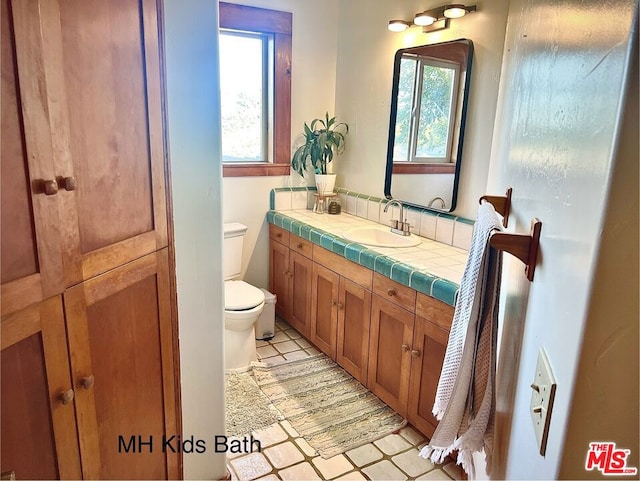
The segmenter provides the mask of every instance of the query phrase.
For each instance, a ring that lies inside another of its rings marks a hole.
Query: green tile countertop
[[[281,211],[269,210],[267,214],[267,221],[326,249],[392,279],[417,291],[440,300],[450,305],[455,306],[459,289],[459,283],[466,264],[468,254],[465,250],[422,237],[420,245],[406,248],[388,248],[367,246],[345,239],[341,233],[349,229],[380,224],[345,213],[339,215],[315,214],[309,210],[295,210]]]

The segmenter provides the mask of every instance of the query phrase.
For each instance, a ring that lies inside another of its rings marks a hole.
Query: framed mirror
[[[473,42],[467,39],[459,39],[453,41],[401,49],[395,55],[384,193],[387,198],[396,198],[406,204],[448,212],[455,210],[461,162],[473,51]]]

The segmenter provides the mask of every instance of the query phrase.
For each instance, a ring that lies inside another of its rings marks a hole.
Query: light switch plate
[[[551,369],[549,361],[543,348],[540,348],[538,358],[534,379],[531,385],[532,393],[530,409],[533,425],[541,455],[545,455],[547,441],[552,410],[556,388],[556,382]]]

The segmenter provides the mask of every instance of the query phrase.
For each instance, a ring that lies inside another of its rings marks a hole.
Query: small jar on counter
[[[341,204],[340,200],[336,198],[337,199],[332,199],[330,200],[327,208],[327,212],[328,214],[337,215],[341,213]]]

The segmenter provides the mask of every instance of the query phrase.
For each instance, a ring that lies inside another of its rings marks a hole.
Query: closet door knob
[[[421,354],[422,353],[418,350],[412,350],[411,353],[412,356],[415,357],[419,357]]]
[[[75,178],[71,176],[72,177],[66,177],[64,178],[62,183],[63,187],[66,191],[73,191],[77,189],[77,184]]]
[[[74,397],[74,390],[70,389],[59,393],[58,398],[58,399],[63,405],[67,405],[71,403],[73,401]]]
[[[391,288],[387,290],[387,294],[390,296],[395,296],[396,294],[396,290],[392,288]]]
[[[408,345],[404,344],[401,346],[403,351],[405,352],[409,351],[410,347]]]
[[[89,389],[94,385],[95,379],[93,375],[88,375],[90,376],[84,377],[80,380],[80,385],[85,389]]]
[[[43,184],[44,189],[43,190],[45,195],[49,196],[57,194],[59,189],[56,180],[47,180],[43,182]]]

